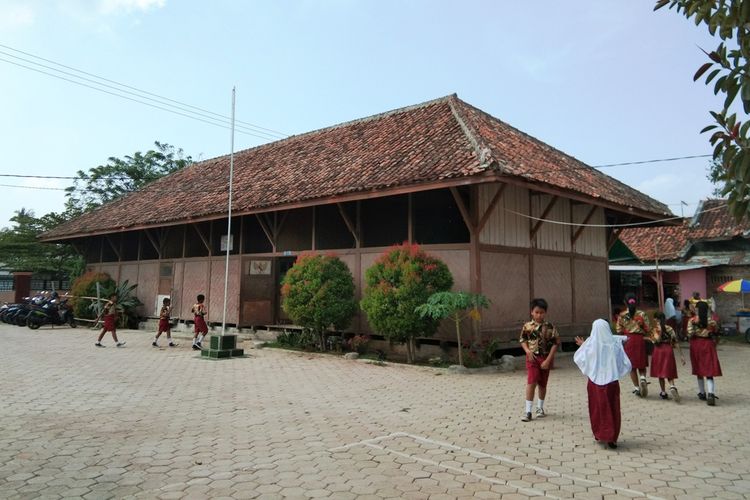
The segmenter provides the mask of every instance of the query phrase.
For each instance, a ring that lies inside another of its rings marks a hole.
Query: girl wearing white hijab
[[[576,337],[576,342],[580,347],[574,355],[574,361],[584,375],[589,378],[587,386],[590,422],[595,439],[606,443],[612,449],[616,448],[621,425],[619,379],[631,372],[632,366],[622,346],[628,337],[612,334],[609,324],[603,318],[593,322],[590,337],[584,341],[582,337]]]

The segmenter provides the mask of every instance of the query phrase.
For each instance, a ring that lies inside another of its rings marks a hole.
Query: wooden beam
[[[272,251],[275,252],[275,241],[272,232],[268,226],[268,222],[264,220],[266,214],[255,214],[260,226],[270,242],[272,247]]]
[[[211,247],[210,244],[208,240],[205,236],[200,230],[197,224],[192,224],[192,226],[209,252],[210,255],[211,251]]]
[[[149,230],[144,228],[144,232],[154,248],[157,252],[159,260],[160,258],[161,260],[161,251],[157,242],[151,234]]]
[[[277,239],[284,225],[287,218],[289,212],[287,211],[281,213],[281,219],[279,222],[278,218],[275,218],[274,237]]]
[[[539,219],[543,219],[547,216],[554,206],[557,200],[558,200],[558,196],[554,195],[550,200],[548,204],[542,214],[540,215]],[[543,220],[538,220],[532,229],[530,233],[530,238],[532,240],[545,221]]]
[[[356,246],[358,247],[360,239],[358,233],[356,229],[356,225],[351,221],[348,215],[345,211],[343,206],[341,203],[337,203],[338,210],[345,224],[354,238]]]
[[[111,239],[109,235],[105,235],[105,238],[107,242],[114,252],[116,254],[118,261],[122,260],[120,251],[114,244]]]
[[[619,235],[622,230],[622,228],[618,227],[613,229],[611,234],[610,235],[608,243],[607,249],[608,253],[619,238]]]
[[[504,183],[497,187],[497,189],[487,208],[481,218],[478,224],[477,229],[478,232],[481,232],[489,219],[496,206],[500,200],[504,191],[508,185]]]
[[[466,225],[471,235],[477,230],[471,218],[469,211],[466,206],[461,196],[456,187],[449,187],[452,194]]]
[[[575,243],[582,233],[586,227],[585,225],[589,222],[591,218],[594,214],[598,207],[596,206],[591,206],[591,208],[584,219],[581,223],[582,225],[577,229],[573,235],[571,240],[571,244],[575,244]]]

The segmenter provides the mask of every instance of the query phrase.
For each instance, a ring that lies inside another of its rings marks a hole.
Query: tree
[[[40,218],[35,217],[34,212],[21,207],[10,220],[15,226],[0,230],[0,261],[5,268],[15,271],[27,271],[39,273],[48,273],[58,277],[65,275],[69,276],[80,274],[83,267],[83,261],[69,245],[59,244],[43,244],[38,241],[38,235],[50,229],[59,223],[58,214],[48,214]]]
[[[392,341],[406,344],[408,362],[414,362],[415,348],[414,339],[419,336],[430,337],[436,332],[440,320],[428,316],[422,317],[416,310],[418,306],[426,303],[432,293],[449,290],[453,284],[453,278],[447,266],[440,260],[427,254],[416,245],[405,243],[394,247],[380,256],[365,273],[366,285],[360,305],[367,315],[371,327]]]
[[[344,262],[332,255],[301,254],[297,259],[294,265],[286,274],[282,282],[281,292],[283,301],[282,306],[284,310],[296,324],[309,329],[319,336],[322,351],[326,349],[325,335],[328,328],[342,329],[347,327],[356,312],[355,289],[352,274]]]
[[[170,145],[155,141],[156,150],[150,150],[145,153],[136,152],[123,158],[110,157],[106,164],[91,168],[86,172],[79,170],[72,186],[66,188],[67,201],[65,214],[67,218],[72,218],[118,198],[130,192],[140,189],[151,182],[193,164],[192,158],[184,154],[183,150]]]
[[[708,72],[704,80],[707,85],[714,81],[714,94],[724,94],[723,108],[718,111],[709,111],[715,122],[704,128],[701,133],[711,132],[709,142],[714,148],[710,179],[724,183],[719,194],[728,198],[729,209],[736,218],[740,219],[750,214],[750,122],[747,118],[750,111],[750,2],[737,0],[657,0],[654,11],[667,6],[699,25],[705,24],[712,35],[717,36],[722,40],[713,52],[705,52],[709,60],[698,69],[694,76],[695,82]],[[733,106],[738,94],[742,105],[739,118]]]
[[[459,365],[463,366],[463,346],[461,335],[460,325],[463,320],[469,318],[473,321],[478,321],[481,317],[480,309],[489,307],[489,301],[484,295],[461,292],[439,292],[430,296],[426,304],[422,304],[416,308],[416,312],[422,317],[429,317],[436,320],[440,320],[449,318],[453,321],[455,326],[458,345],[458,357]]]

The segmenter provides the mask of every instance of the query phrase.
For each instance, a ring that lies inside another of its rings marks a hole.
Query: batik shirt
[[[106,316],[113,316],[116,314],[116,310],[115,303],[110,300],[105,303],[105,304],[103,308],[103,315]]]
[[[202,317],[206,315],[205,306],[203,303],[196,303],[192,308],[192,313],[196,316],[200,316]]]
[[[634,334],[647,335],[649,331],[649,323],[647,315],[642,311],[638,310],[637,309],[632,317],[629,312],[626,310],[619,314],[616,324],[616,334]]]
[[[666,324],[666,334],[661,332],[661,326],[657,323],[651,331],[650,339],[653,343],[657,345],[664,344],[668,344],[674,347],[677,345],[678,340],[677,336],[672,327]]]
[[[161,308],[160,313],[160,319],[165,319],[169,320],[170,319],[171,307],[166,305],[165,305]]]
[[[557,331],[553,324],[547,321],[539,323],[532,320],[523,325],[519,341],[521,343],[527,343],[529,349],[533,354],[547,355],[552,347],[559,344],[559,336]]]
[[[689,337],[707,338],[717,336],[719,331],[718,325],[716,321],[709,319],[706,328],[702,328],[699,323],[700,323],[699,316],[695,316],[688,322],[688,333]]]

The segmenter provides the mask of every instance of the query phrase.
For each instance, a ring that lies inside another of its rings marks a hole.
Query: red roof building
[[[230,291],[227,321],[240,327],[272,324],[287,321],[279,306],[278,280],[301,251],[335,251],[351,268],[359,291],[365,269],[390,244],[415,241],[444,260],[452,270],[457,289],[479,291],[489,296],[494,306],[483,319],[481,335],[513,339],[519,323],[527,319],[528,299],[542,295],[552,302],[551,316],[570,334],[586,330],[593,319],[608,315],[607,251],[612,237],[604,225],[615,222],[656,220],[672,216],[666,206],[451,95],[439,99],[322,129],[235,153]],[[85,255],[90,268],[108,272],[116,279],[137,282],[147,316],[160,295],[173,295],[177,315],[186,320],[195,294],[206,293],[213,321],[223,306],[222,240],[226,243],[229,156],[199,162],[45,233],[44,241],[72,243]],[[364,316],[355,323],[354,330],[368,331]],[[269,270],[267,275],[250,272],[261,267]]]

